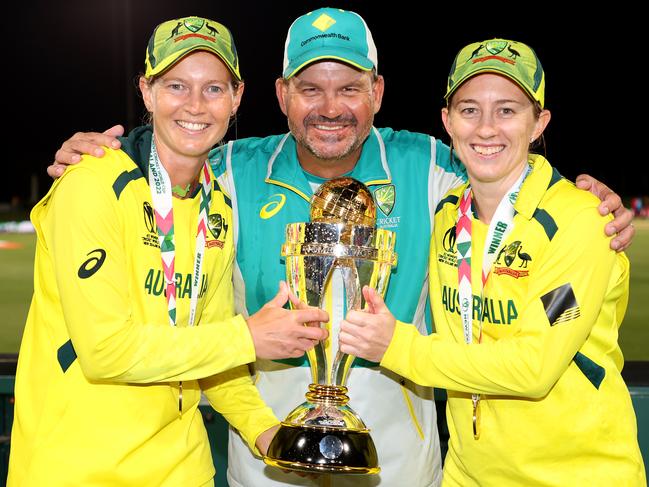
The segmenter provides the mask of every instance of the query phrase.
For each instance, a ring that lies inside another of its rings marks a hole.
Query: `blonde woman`
[[[271,302],[247,320],[233,312],[232,269],[234,251],[229,200],[220,190],[206,158],[209,151],[223,136],[241,100],[243,89],[236,50],[229,30],[213,20],[191,17],[164,22],[155,29],[146,51],[146,68],[139,85],[153,125],[137,129],[122,141],[122,150],[107,149],[102,161],[89,156],[59,179],[31,214],[38,236],[35,269],[35,291],[21,347],[16,380],[16,400],[8,485],[131,485],[198,486],[212,484],[214,469],[207,436],[198,406],[202,390],[213,405],[238,430],[254,452],[264,453],[278,421],[261,399],[249,376],[247,364],[259,357],[283,358],[300,356],[327,333],[302,323],[327,320],[326,313],[318,310],[289,311],[282,308],[288,296],[285,285]]]

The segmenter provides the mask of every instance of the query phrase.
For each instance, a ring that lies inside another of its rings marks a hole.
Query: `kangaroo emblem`
[[[182,24],[182,22],[178,22],[176,26],[172,31],[170,36],[169,39],[170,39],[178,35],[179,35],[179,30]]]
[[[207,23],[206,26],[210,34],[214,36],[218,35],[218,33],[217,29],[209,25],[211,24]]]

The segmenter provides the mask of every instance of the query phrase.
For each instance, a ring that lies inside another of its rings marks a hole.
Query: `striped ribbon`
[[[472,315],[471,311],[472,305],[471,262],[471,241],[472,221],[471,198],[471,189],[469,185],[465,191],[461,199],[458,209],[458,221],[456,227],[457,264],[458,268],[458,290],[460,297],[460,308],[465,342],[469,345],[472,341]]]
[[[201,191],[198,226],[197,231],[195,253],[194,274],[192,284],[192,288],[190,310],[188,325],[193,326],[196,318],[197,304],[200,291],[202,276],[202,267],[205,248],[207,229],[208,216],[211,200],[211,189],[212,184],[207,161],[202,166]]]

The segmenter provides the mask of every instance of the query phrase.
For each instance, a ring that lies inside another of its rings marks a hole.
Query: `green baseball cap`
[[[202,50],[214,53],[223,61],[236,79],[241,81],[237,52],[234,44],[234,40],[230,32],[224,25],[209,19],[198,17],[187,17],[163,22],[156,27],[148,43],[145,60],[145,77],[149,78],[160,74],[174,65],[189,53],[198,50]]]
[[[449,74],[445,99],[447,100],[459,86],[473,76],[483,73],[496,73],[507,77],[516,83],[534,100],[543,108],[544,104],[545,75],[540,62],[534,51],[527,45],[519,42],[502,39],[493,39],[485,41],[473,43],[460,50],[454,61]]]
[[[376,70],[378,65],[377,52],[370,30],[361,16],[353,12],[332,8],[321,8],[299,17],[293,22],[289,29],[285,45],[283,69],[283,78],[290,78],[303,68],[308,65],[319,60],[331,59],[340,61],[365,71]]]

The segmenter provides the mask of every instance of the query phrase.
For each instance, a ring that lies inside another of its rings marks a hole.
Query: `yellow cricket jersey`
[[[163,284],[164,280],[146,167],[151,131],[136,134],[131,157],[124,152],[109,150],[103,159],[86,158],[79,164],[68,169],[31,213],[38,237],[35,265],[34,294],[20,350],[15,391],[16,400],[8,483],[12,486],[118,486],[198,486],[212,480],[214,469],[207,436],[198,406],[202,389],[212,404],[239,431],[253,449],[257,435],[278,422],[252,384],[246,364],[255,360],[254,346],[244,319],[233,314],[231,209],[216,184],[212,194],[196,326],[187,328],[200,197],[173,200],[176,253],[177,327],[170,326]],[[183,413],[179,415],[178,381],[183,381]]]
[[[637,427],[630,396],[621,376],[623,357],[616,340],[628,299],[629,264],[626,255],[613,253],[603,232],[604,220],[597,211],[598,200],[560,177],[543,157],[531,156],[532,171],[523,184],[515,206],[514,226],[495,261],[481,298],[479,286],[488,226],[475,219],[472,226],[473,344],[465,345],[459,307],[455,232],[459,201],[466,186],[451,191],[438,207],[430,256],[431,296],[436,334],[422,337],[415,328],[399,322],[382,365],[420,384],[448,388],[447,418],[450,434],[449,449],[444,468],[444,485],[473,486],[646,486],[644,467],[637,441]],[[471,393],[481,393],[479,439],[473,439]],[[482,343],[478,344],[479,315],[483,314]]]

